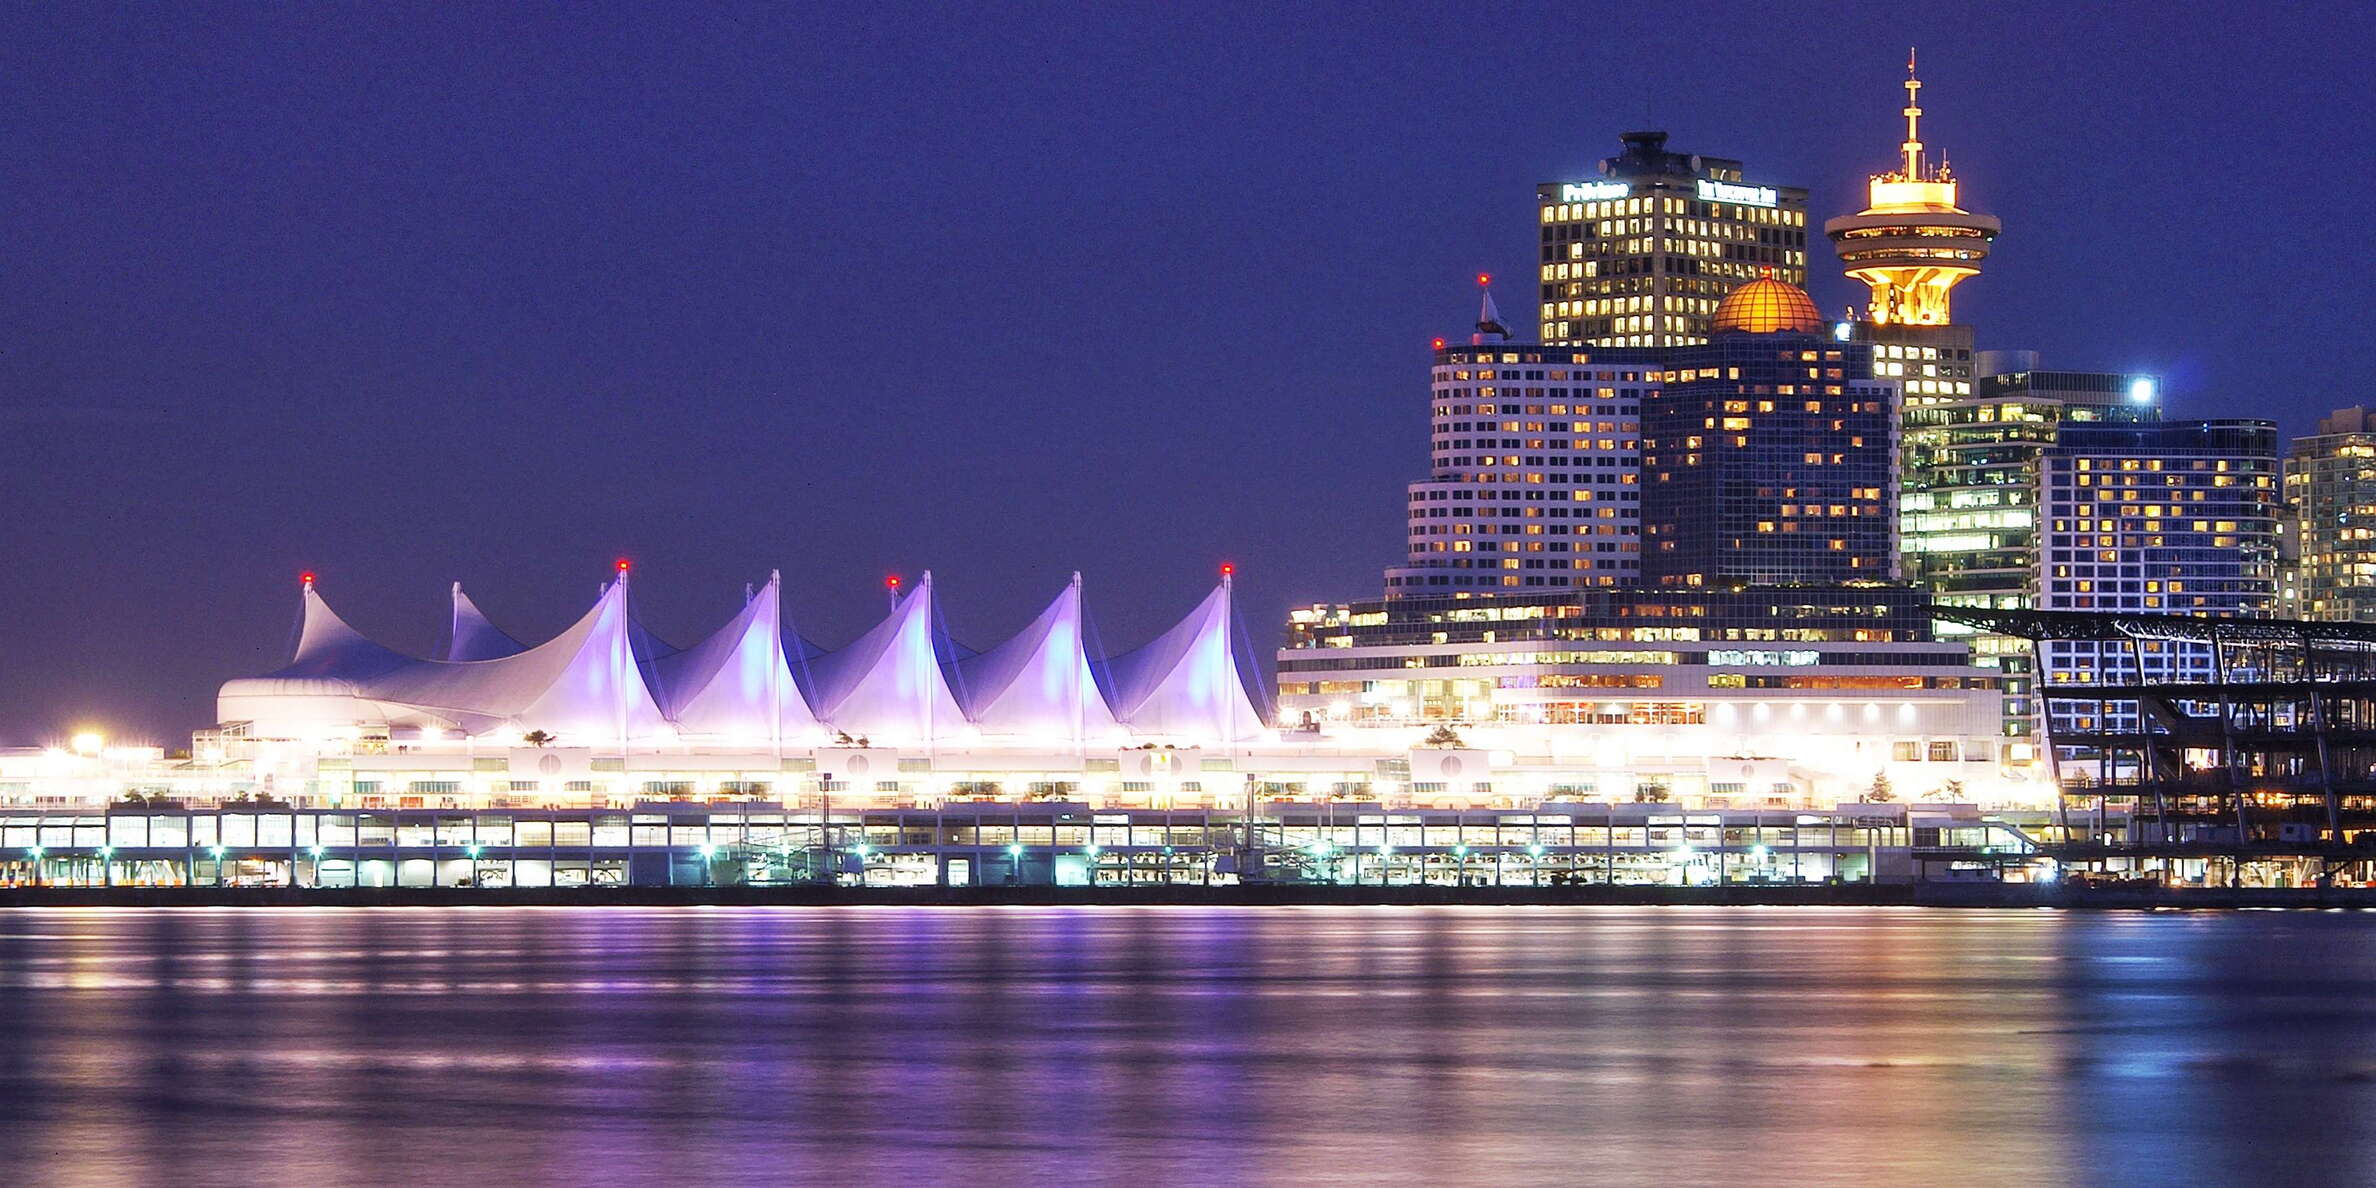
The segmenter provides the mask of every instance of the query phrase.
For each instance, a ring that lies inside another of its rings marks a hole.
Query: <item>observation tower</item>
[[[1936,326],[1950,324],[1950,294],[1955,284],[1978,273],[2002,224],[1993,216],[1965,211],[1957,205],[1957,184],[1944,160],[1934,165],[1927,160],[1919,131],[1921,82],[1910,50],[1906,82],[1906,135],[1899,169],[1870,178],[1868,206],[1860,212],[1829,219],[1824,227],[1849,276],[1871,288],[1866,319],[1876,325]]]

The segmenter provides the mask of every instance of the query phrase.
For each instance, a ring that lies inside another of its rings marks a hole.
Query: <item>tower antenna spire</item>
[[[1902,145],[1904,181],[1923,181],[1923,144],[1919,136],[1918,122],[1922,112],[1918,95],[1922,84],[1916,76],[1916,57],[1914,48],[1910,46],[1907,66],[1908,74],[1904,85],[1907,95],[1906,107],[1902,110],[1907,122],[1906,139]]]

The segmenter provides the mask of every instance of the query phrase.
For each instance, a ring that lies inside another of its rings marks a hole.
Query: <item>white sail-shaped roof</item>
[[[1233,629],[1230,579],[1226,578],[1186,619],[1144,647],[1115,659],[1111,665],[1114,716],[1135,735],[1203,741],[1233,741],[1253,737],[1264,729],[1263,721],[1250,700],[1231,645]]]
[[[837,731],[886,743],[921,742],[956,736],[967,724],[945,680],[935,636],[937,629],[930,572],[925,572],[914,591],[903,598],[884,621],[845,648],[811,659],[808,664],[813,690],[811,704],[818,718]]]
[[[477,662],[416,662],[362,687],[365,695],[376,700],[451,714],[457,725],[475,734],[501,724],[553,733],[565,745],[596,745],[666,735],[667,725],[636,664],[626,603],[625,577],[611,583],[593,609],[553,640],[509,657]]]
[[[218,702],[224,720],[256,720],[268,737],[276,715],[303,724],[321,725],[331,713],[389,723],[451,726],[475,735],[510,729],[551,732],[565,745],[600,746],[675,735],[647,688],[635,659],[622,577],[578,622],[549,642],[507,657],[478,661],[440,661],[408,657],[369,641],[337,617],[308,582],[305,592],[305,622],[295,660],[271,676],[225,683]]]
[[[964,711],[982,733],[1082,741],[1107,738],[1119,730],[1115,718],[1095,680],[1084,640],[1080,574],[1075,573],[1065,590],[1025,630],[996,648],[957,662]]]
[[[777,572],[763,589],[748,598],[742,611],[717,632],[693,648],[658,659],[649,666],[656,673],[655,692],[663,709],[684,735],[776,745],[814,742],[820,728],[796,684],[784,650],[781,608],[781,577]]]
[[[459,581],[452,584],[452,610],[449,643],[445,659],[449,661],[474,661],[495,659],[516,654],[526,649],[525,644],[493,625],[463,590]]]
[[[314,678],[356,680],[379,675],[418,661],[413,657],[393,651],[361,635],[328,606],[309,577],[302,583],[302,607],[299,640],[291,663],[270,675],[276,678]]]

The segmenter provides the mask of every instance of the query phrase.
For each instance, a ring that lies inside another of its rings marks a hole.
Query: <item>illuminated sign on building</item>
[[[1772,188],[1703,180],[1697,182],[1698,197],[1703,200],[1764,207],[1773,207],[1777,205],[1777,191]]]
[[[1620,182],[1592,182],[1588,183],[1564,183],[1560,189],[1560,201],[1565,202],[1583,202],[1622,198],[1628,196],[1630,189],[1627,184]]]

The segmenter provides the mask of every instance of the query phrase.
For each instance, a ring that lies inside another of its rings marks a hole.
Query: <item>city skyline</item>
[[[1143,19],[1116,38],[1060,28],[1053,77],[993,66],[952,82],[1013,103],[997,116],[877,103],[879,136],[832,140],[829,116],[884,99],[883,82],[830,70],[789,81],[756,65],[786,34],[717,18],[635,42],[522,26],[483,43],[438,20],[159,29],[132,15],[113,25],[16,29],[3,94],[20,120],[2,476],[20,550],[0,588],[17,612],[0,743],[42,743],[82,719],[172,743],[229,674],[263,670],[287,642],[289,581],[305,567],[357,595],[355,619],[400,644],[435,648],[448,581],[489,593],[493,618],[538,636],[623,553],[638,558],[661,632],[687,637],[771,568],[800,566],[806,631],[837,645],[872,623],[881,574],[932,568],[971,596],[949,610],[967,638],[1000,639],[1029,620],[1052,576],[1081,568],[1136,638],[1172,607],[1167,592],[1237,560],[1253,623],[1292,603],[1369,594],[1402,535],[1398,494],[1427,414],[1425,344],[1464,329],[1473,271],[1528,276],[1536,184],[1590,172],[1639,121],[1640,93],[1530,48],[1541,91],[1588,94],[1554,118],[1500,94],[1396,80],[1395,63],[1467,50],[1408,32],[1259,46],[1242,20],[1176,39]],[[2072,31],[2106,51],[2042,63],[1958,25],[1883,19],[1880,7],[1851,14],[1811,75],[1779,73],[1773,47],[1679,68],[1648,114],[1681,148],[1748,160],[1760,178],[1809,189],[1812,220],[1855,211],[1865,176],[1891,165],[1904,42],[1923,45],[1925,135],[2008,232],[1956,308],[1986,348],[2039,348],[2050,367],[2157,373],[2177,416],[2277,415],[2288,438],[2346,402],[2339,312],[2279,302],[2278,279],[2242,269],[2262,238],[2215,212],[2247,195],[2299,203],[2300,227],[2328,209],[2315,195],[2223,183],[2207,165],[2354,141],[2351,127],[2276,118],[2307,96],[2212,112],[2264,54],[2306,77],[2339,42],[2307,23],[2238,47],[2209,76],[2178,28],[2150,54],[2108,25]],[[1296,54],[1334,55],[1321,103],[1290,104],[1260,64]],[[612,104],[649,124],[573,130],[557,100],[625,80]],[[337,50],[383,66],[328,90],[296,60]],[[1862,292],[1813,250],[1809,286],[1828,316]],[[1457,129],[1530,109],[1473,155]],[[75,63],[130,47],[144,67],[76,74]],[[897,49],[927,62],[977,59],[929,38]],[[2122,83],[2185,75],[2185,93],[2129,96]],[[1268,117],[1198,128],[1201,103]],[[2043,151],[2041,131],[2069,119],[2080,136]],[[1337,142],[1344,152],[1306,161],[1297,142]],[[1140,103],[1079,106],[1109,85]],[[843,151],[795,156],[782,133]],[[693,85],[724,61],[716,95]]]

